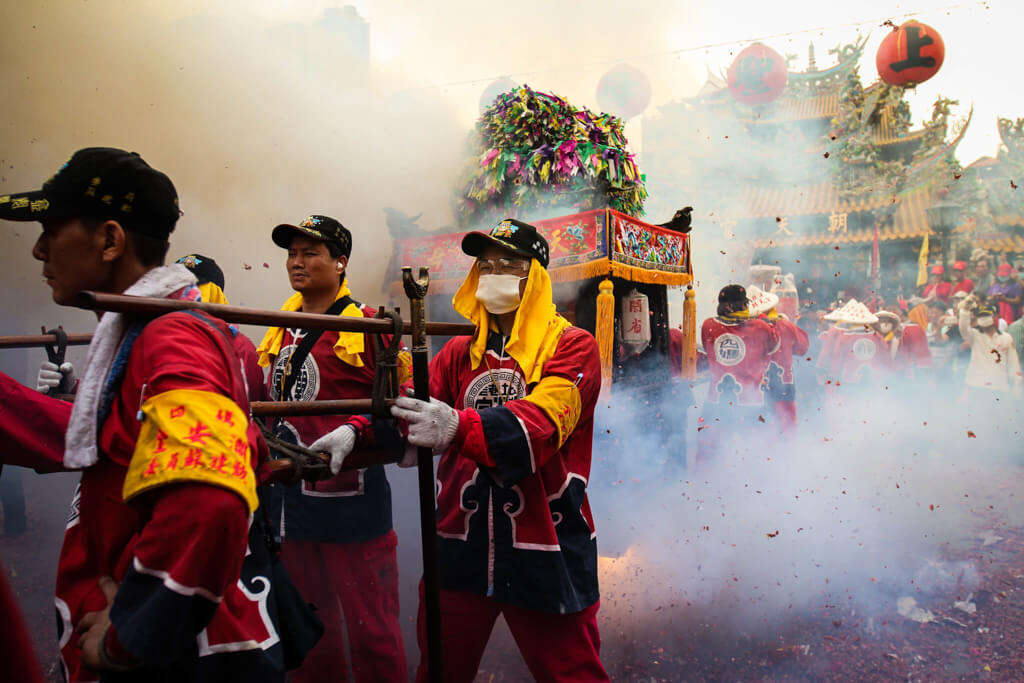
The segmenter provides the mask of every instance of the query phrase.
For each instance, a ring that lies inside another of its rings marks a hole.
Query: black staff
[[[419,447],[417,456],[423,566],[424,604],[426,623],[429,675],[432,683],[443,682],[439,584],[437,565],[435,481],[432,450],[428,447]],[[413,279],[411,267],[405,265],[402,269],[404,290],[410,301],[410,319],[412,330],[412,348],[413,378],[415,397],[429,402],[429,374],[424,301],[429,283],[428,268],[420,268],[418,281]]]

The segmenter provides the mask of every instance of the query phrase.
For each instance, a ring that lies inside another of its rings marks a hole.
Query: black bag
[[[261,513],[253,518],[254,537],[250,545],[254,556],[270,569],[271,594],[274,598],[276,617],[274,621],[278,631],[286,670],[297,669],[324,634],[324,625],[317,613],[316,607],[304,598],[292,581],[280,557],[278,545],[273,539],[265,507],[261,501],[260,507]]]

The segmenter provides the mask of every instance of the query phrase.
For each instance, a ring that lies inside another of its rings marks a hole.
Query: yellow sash
[[[548,273],[536,259],[532,259],[526,287],[505,349],[520,366],[529,385],[540,380],[544,364],[554,353],[562,334],[571,323],[557,313],[553,300],[551,280]],[[479,278],[477,269],[473,266],[453,298],[453,306],[456,311],[475,324],[477,332],[470,348],[471,368],[477,369],[486,350],[486,341],[491,322],[489,313],[476,297],[476,292]]]
[[[338,332],[338,339],[333,348],[336,356],[343,362],[355,367],[363,367],[363,361],[360,355],[364,350],[364,334],[357,332]],[[264,337],[257,348],[258,361],[261,366],[266,367],[270,366],[270,357],[279,355],[284,337],[284,329],[280,327],[274,327],[268,329]],[[302,308],[303,300],[301,292],[296,292],[281,307],[281,311],[298,311]],[[362,310],[354,304],[350,304],[339,315],[354,317],[363,317]],[[346,278],[342,283],[335,300],[351,294]]]

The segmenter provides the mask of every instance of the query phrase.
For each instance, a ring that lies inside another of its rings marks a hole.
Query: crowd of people
[[[387,416],[293,416],[262,424],[250,414],[250,402],[370,398],[375,373],[373,334],[271,327],[256,346],[233,326],[194,308],[146,318],[111,312],[101,314],[78,381],[70,364],[44,363],[34,390],[0,373],[0,404],[5,412],[3,465],[82,472],[59,560],[56,593],[60,655],[66,681],[257,681],[312,680],[400,681],[409,678],[398,617],[398,572],[389,483],[379,462],[416,463],[415,453],[432,452],[438,460],[436,513],[442,661],[429,662],[423,590],[416,630],[421,652],[416,680],[473,681],[497,617],[503,616],[531,673],[538,681],[608,681],[600,656],[596,535],[587,495],[595,408],[602,380],[595,337],[559,316],[554,306],[547,241],[532,225],[507,218],[488,231],[466,234],[461,249],[475,260],[452,303],[476,328],[474,335],[453,338],[429,361],[430,396],[413,396],[409,353],[399,353],[397,375],[404,389]],[[108,147],[80,149],[37,191],[0,196],[0,219],[41,222],[43,230],[33,249],[57,305],[72,305],[81,290],[226,304],[224,275],[212,257],[191,253],[166,266],[170,238],[180,216],[175,185],[136,154]],[[353,234],[333,217],[315,214],[268,229],[266,238],[285,251],[291,295],[281,310],[365,318],[376,312],[355,300],[348,284]],[[329,479],[274,484],[268,444],[294,444],[329,456]],[[22,681],[42,680],[6,585],[0,585],[0,616],[9,632],[0,655]],[[73,403],[48,394],[57,386],[72,386]]]
[[[956,261],[951,280],[946,282],[942,265],[930,268],[930,279],[918,296],[889,305],[877,299],[836,301],[826,310],[805,309],[795,322],[778,312],[779,296],[754,286],[728,285],[719,292],[717,315],[703,322],[701,340],[707,363],[708,389],[699,427],[697,464],[720,462],[724,443],[749,444],[752,434],[788,438],[797,434],[800,422],[829,429],[829,420],[850,418],[852,408],[864,406],[890,392],[926,402],[929,396],[942,395],[946,402],[989,420],[1009,419],[1024,393],[1021,365],[1024,354],[1024,319],[1021,315],[1022,277],[1010,263],[1003,263],[989,276],[989,255],[977,250],[970,264],[974,277],[968,277],[968,263]],[[797,419],[798,410],[805,412],[802,420]]]
[[[252,401],[300,402],[371,397],[377,381],[375,338],[370,333],[271,327],[256,345],[235,327],[194,308],[147,318],[102,313],[78,380],[70,363],[45,362],[33,390],[0,373],[0,404],[6,412],[4,465],[81,473],[57,569],[57,634],[66,681],[407,680],[408,668],[399,617],[397,545],[385,461],[414,466],[417,452],[439,455],[435,485],[442,661],[430,662],[424,590],[417,613],[418,681],[441,669],[445,681],[473,681],[497,618],[503,616],[532,675],[540,681],[608,681],[600,656],[596,531],[587,493],[602,372],[596,339],[555,311],[546,239],[530,224],[506,218],[487,232],[468,233],[461,247],[474,260],[453,300],[454,310],[473,323],[476,332],[450,340],[429,362],[429,396],[414,395],[410,355],[399,351],[396,374],[402,391],[387,415],[299,415],[260,422],[249,413]],[[829,418],[891,388],[949,395],[978,412],[1003,417],[1022,397],[1022,279],[1014,267],[977,252],[970,261],[953,263],[950,282],[938,265],[917,297],[896,302],[841,300],[824,310],[782,308],[779,293],[733,283],[720,290],[717,312],[700,328],[708,388],[697,430],[699,468],[724,461],[734,446],[765,445],[797,437],[814,405]],[[41,222],[43,230],[33,249],[57,305],[73,305],[81,290],[227,305],[226,281],[214,257],[188,253],[167,266],[170,238],[180,216],[174,183],[135,154],[107,147],[77,151],[38,191],[0,196],[0,219]],[[290,295],[281,310],[362,319],[378,313],[355,299],[348,283],[354,236],[338,219],[314,213],[297,222],[268,226],[266,239],[284,251]],[[281,483],[271,476],[269,443],[303,446],[330,458],[325,480]],[[7,587],[0,584],[0,615],[16,634],[0,652],[25,681],[42,680]],[[73,403],[54,395],[71,390]]]

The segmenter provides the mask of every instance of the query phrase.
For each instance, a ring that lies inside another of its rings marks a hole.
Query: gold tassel
[[[690,284],[685,291],[683,314],[683,340],[681,377],[686,380],[696,380],[696,309],[694,288]]]
[[[606,393],[610,387],[612,379],[612,369],[614,346],[614,337],[615,299],[613,291],[613,282],[609,279],[605,279],[599,285],[599,291],[596,304],[596,326],[595,334],[598,344],[601,363],[602,387],[602,393]]]

